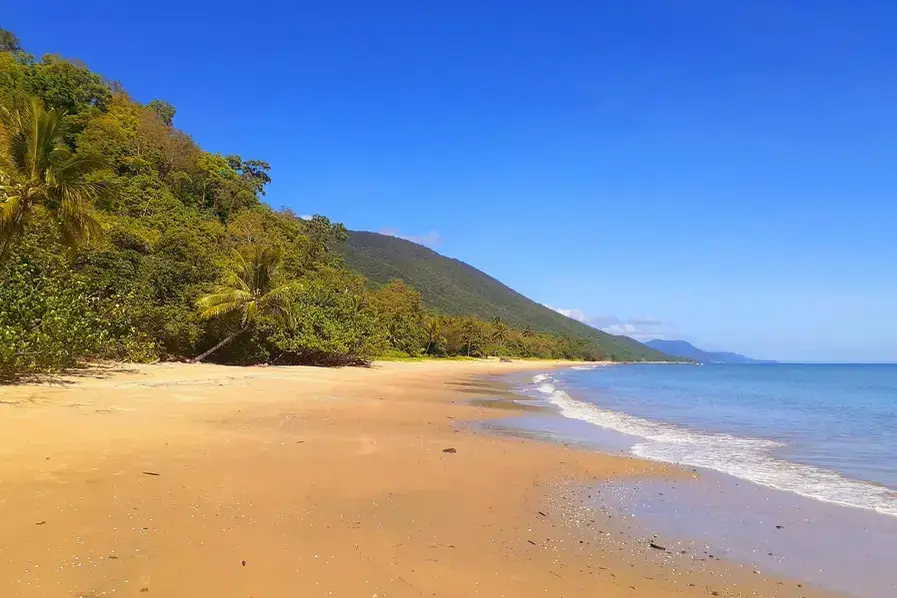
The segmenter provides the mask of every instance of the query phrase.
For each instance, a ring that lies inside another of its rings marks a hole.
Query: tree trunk
[[[5,239],[4,239],[2,251],[0,251],[0,266],[4,263],[9,256],[14,238],[20,231],[16,230],[21,224],[24,213],[24,209],[20,208],[19,212],[9,229],[9,231]]]
[[[11,232],[10,235],[4,240],[3,245],[2,251],[0,251],[0,266],[4,263],[8,257],[11,248],[12,234]]]
[[[209,356],[231,342],[234,338],[246,330],[246,326],[231,334],[211,348],[193,359],[192,362],[197,363],[201,362]]]

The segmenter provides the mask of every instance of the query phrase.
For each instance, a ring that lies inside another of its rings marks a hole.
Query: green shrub
[[[89,285],[85,278],[72,271],[60,250],[54,248],[47,235],[32,232],[0,268],[0,376],[7,378],[20,374],[41,371],[55,371],[75,365],[79,359],[102,352],[109,339],[109,335],[99,309],[97,299],[89,294]]]

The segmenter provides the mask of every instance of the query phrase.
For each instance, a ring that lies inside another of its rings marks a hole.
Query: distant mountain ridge
[[[375,286],[384,284],[395,278],[401,279],[419,291],[425,303],[435,311],[449,315],[471,315],[488,320],[498,316],[511,326],[522,329],[528,326],[534,331],[554,333],[587,340],[601,354],[612,360],[625,361],[671,361],[670,357],[628,337],[612,335],[567,317],[525,297],[487,274],[461,261],[443,256],[424,246],[392,236],[371,232],[349,231],[349,239],[339,249],[347,266],[365,276]]]
[[[774,361],[752,359],[740,354],[729,352],[711,352],[702,350],[685,341],[679,340],[666,340],[656,339],[643,343],[647,346],[671,356],[692,359],[702,363],[737,364],[778,363]]]

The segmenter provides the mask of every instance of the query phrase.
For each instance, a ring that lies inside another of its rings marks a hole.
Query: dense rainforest
[[[583,338],[509,327],[504,318],[438,314],[427,309],[418,292],[398,279],[374,286],[346,266],[337,249],[348,237],[344,227],[321,216],[303,220],[288,209],[275,210],[263,202],[271,167],[261,159],[207,152],[176,126],[176,108],[160,98],[144,104],[129,96],[120,83],[107,81],[79,62],[48,54],[39,60],[22,49],[15,35],[0,28],[0,377],[63,369],[88,358],[136,361],[207,359],[222,363],[333,364],[362,363],[379,356],[506,356],[593,359],[609,357]]]

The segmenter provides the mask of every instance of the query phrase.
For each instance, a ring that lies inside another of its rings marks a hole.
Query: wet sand
[[[897,550],[897,518],[852,506],[828,503],[760,485],[709,469],[687,468],[697,474],[681,479],[649,478],[600,483],[595,487],[581,488],[575,496],[586,499],[575,517],[582,518],[584,513],[601,521],[613,514],[617,548],[636,553],[649,541],[668,548],[667,562],[684,574],[709,562],[723,561],[757,571],[797,580],[812,579],[816,585],[860,598],[897,597],[897,576],[894,572],[893,556]],[[644,439],[564,416],[533,387],[532,374],[512,374],[501,378],[526,399],[527,411],[514,417],[491,419],[478,425],[484,430],[526,438],[540,439],[613,454],[631,454],[631,447]]]
[[[712,471],[703,471],[695,481],[643,480],[635,484],[621,482],[602,485],[602,492],[589,502],[602,510],[617,513],[630,524],[630,536],[658,533],[659,543],[680,548],[699,558],[714,558],[744,564],[752,569],[802,579],[812,578],[818,585],[862,598],[897,596],[897,575],[894,571],[894,556],[897,549],[897,519],[863,509],[831,504],[768,488]]]
[[[170,364],[132,367],[45,384],[0,387],[0,596],[44,597],[159,595],[168,597],[357,596],[373,598],[431,596],[458,597],[631,596],[635,598],[693,596],[832,596],[722,562],[687,571],[637,538],[623,536],[580,508],[578,489],[630,481],[679,479],[692,474],[664,465],[533,440],[474,432],[470,422],[509,415],[508,403],[478,400],[504,395],[504,388],[487,380],[488,375],[559,366],[547,363],[470,362],[381,363],[370,369],[252,368]]]

